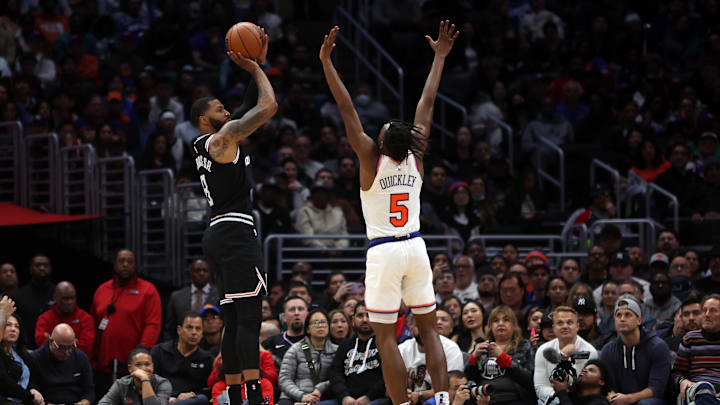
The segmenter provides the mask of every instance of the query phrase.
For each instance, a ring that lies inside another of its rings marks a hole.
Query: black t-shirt
[[[230,212],[250,214],[252,208],[250,196],[251,185],[246,170],[246,166],[250,166],[251,160],[249,155],[245,155],[242,148],[238,146],[236,158],[233,162],[225,163],[219,163],[213,160],[208,151],[208,141],[212,134],[206,134],[197,138],[193,144],[193,156],[204,192],[211,208],[211,216],[213,217]]]

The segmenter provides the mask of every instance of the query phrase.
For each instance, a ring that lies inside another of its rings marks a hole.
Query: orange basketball
[[[260,54],[263,44],[262,32],[258,26],[249,22],[239,22],[234,25],[227,31],[225,40],[227,50],[235,52],[245,57],[252,59],[256,59]]]

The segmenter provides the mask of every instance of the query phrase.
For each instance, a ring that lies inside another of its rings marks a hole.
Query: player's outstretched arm
[[[423,145],[427,145],[434,109],[434,104],[443,70],[445,60],[459,34],[455,29],[455,25],[450,23],[448,19],[440,22],[439,34],[438,39],[434,41],[429,35],[424,36],[435,53],[431,69],[426,80],[421,97],[418,103],[415,114],[414,125],[420,130],[423,135],[424,140]]]
[[[246,86],[242,103],[232,114],[232,119],[239,119],[249,111],[257,103],[258,97],[258,89],[255,81],[251,78]],[[260,54],[256,60],[257,64],[261,66],[265,64],[268,48],[269,39],[267,34],[264,33],[264,28],[260,28],[263,36],[263,47]]]
[[[335,45],[335,40],[340,29],[336,26],[325,37],[319,53],[327,83],[336,102],[344,122],[349,143],[360,159],[361,163],[369,164],[372,168],[375,165],[378,154],[377,147],[375,143],[364,131],[361,123],[348,92],[341,80],[331,60],[331,53]]]
[[[212,158],[220,163],[228,163],[235,159],[237,152],[236,147],[239,141],[248,136],[273,116],[278,109],[274,92],[268,79],[258,64],[254,61],[229,51],[228,56],[243,69],[251,73],[258,88],[258,97],[257,104],[239,119],[229,121],[213,136],[209,146],[209,152]]]

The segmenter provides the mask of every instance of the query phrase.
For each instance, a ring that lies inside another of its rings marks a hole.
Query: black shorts
[[[203,250],[216,276],[217,289],[223,293],[220,299],[220,305],[226,304],[238,299],[268,294],[267,276],[262,267],[262,260],[260,243],[254,226],[238,222],[221,222],[208,226],[203,236]]]

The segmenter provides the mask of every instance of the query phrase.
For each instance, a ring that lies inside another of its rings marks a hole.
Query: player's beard
[[[208,117],[211,124],[213,128],[216,132],[220,131],[220,129],[224,126],[227,121],[217,120],[210,117]]]

